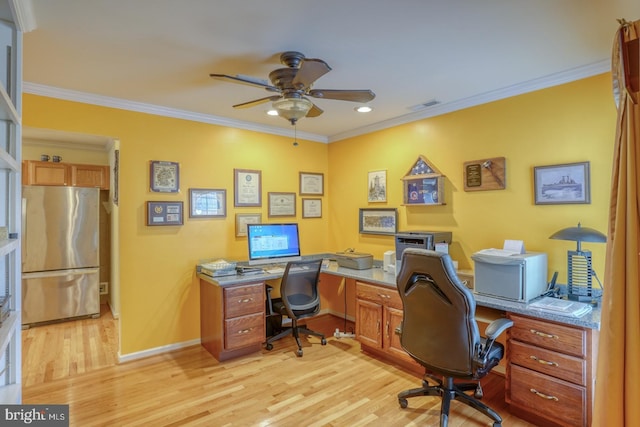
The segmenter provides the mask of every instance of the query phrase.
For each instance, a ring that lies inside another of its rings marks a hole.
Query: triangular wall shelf
[[[445,176],[431,163],[424,156],[420,155],[402,179],[403,183],[403,191],[404,205],[444,205],[444,180]]]

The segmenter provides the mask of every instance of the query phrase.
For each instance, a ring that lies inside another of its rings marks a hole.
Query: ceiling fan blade
[[[310,87],[316,80],[330,71],[331,71],[331,67],[325,62],[319,59],[304,59],[301,64],[299,69],[298,69],[295,77],[292,82],[294,87],[297,89],[305,89]]]
[[[251,107],[271,101],[275,101],[281,98],[281,96],[279,95],[274,95],[272,96],[266,97],[254,100],[239,104],[233,105],[233,108],[246,108]]]
[[[316,98],[339,100],[357,102],[367,102],[372,100],[375,98],[375,94],[370,90],[335,90],[316,89],[308,91],[307,95]]]
[[[314,104],[307,114],[306,117],[316,117],[322,114],[323,112],[323,110]]]
[[[279,89],[273,86],[269,85],[267,81],[265,80],[249,76],[240,75],[230,76],[232,75],[220,74],[213,73],[209,76],[220,80],[229,81],[233,83],[238,83],[263,88],[269,91],[277,92],[281,91]]]

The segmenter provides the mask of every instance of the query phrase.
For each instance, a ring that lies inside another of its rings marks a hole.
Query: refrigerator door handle
[[[27,208],[27,199],[22,197],[21,212],[21,238],[23,242],[26,241],[27,219],[27,214],[26,216]],[[22,268],[24,271],[26,247],[23,243],[22,248],[22,254],[21,258]]]
[[[38,272],[23,273],[22,278],[26,279],[30,279],[52,277],[56,277],[74,275],[78,275],[95,273],[99,272],[99,268],[98,267],[94,268],[86,268],[67,270],[48,271]]]

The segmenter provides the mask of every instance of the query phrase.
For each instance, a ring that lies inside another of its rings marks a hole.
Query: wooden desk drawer
[[[510,402],[526,408],[533,412],[567,426],[586,426],[586,388],[579,386],[534,371],[511,364],[510,369],[511,373]]]
[[[524,367],[584,386],[586,385],[586,360],[572,356],[549,350],[523,343],[513,340],[509,340],[510,362]]]
[[[244,285],[224,289],[224,311],[226,319],[253,313],[264,313],[264,306],[265,296],[263,283]]]
[[[263,342],[265,337],[264,314],[262,313],[254,314],[225,320],[225,350],[240,348],[254,344]]]
[[[508,316],[515,322],[513,327],[509,329],[509,334],[510,338],[538,346],[583,358],[587,357],[586,346],[586,331],[578,328],[549,322],[549,321],[533,319],[512,314]]]
[[[356,294],[357,298],[374,302],[394,308],[399,309],[403,308],[402,302],[396,288],[385,287],[372,285],[360,282],[356,282]]]

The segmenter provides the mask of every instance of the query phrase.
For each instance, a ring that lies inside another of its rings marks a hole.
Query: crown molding
[[[611,71],[611,65],[609,60],[604,60],[588,65],[571,69],[539,78],[487,92],[474,96],[437,105],[370,125],[337,134],[326,136],[298,131],[297,137],[306,140],[325,143],[329,143],[417,121],[503,99],[546,88],[567,83]],[[282,136],[291,137],[291,131],[287,129],[262,125],[250,122],[231,119],[132,101],[59,88],[28,82],[23,82],[23,92],[47,97],[157,115],[252,131]]]
[[[32,0],[9,0],[9,5],[14,16],[16,26],[18,30],[24,33],[32,31],[38,27],[33,9]]]
[[[36,95],[106,107],[132,111],[204,123],[288,137],[292,137],[292,131],[288,129],[261,125],[255,123],[231,119],[210,115],[133,101],[59,88],[28,82],[23,82],[23,92]],[[297,138],[317,142],[328,143],[328,138],[322,135],[298,131]]]
[[[588,65],[571,69],[521,83],[509,86],[474,96],[428,107],[424,109],[367,126],[354,129],[350,131],[329,136],[329,143],[373,132],[456,111],[503,99],[575,81],[610,71],[611,67],[610,60],[603,60]]]

